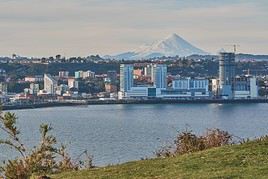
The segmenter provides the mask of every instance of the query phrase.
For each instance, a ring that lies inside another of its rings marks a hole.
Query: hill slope
[[[52,178],[76,179],[99,178],[142,178],[242,178],[268,178],[268,137],[264,139],[245,143],[240,145],[226,146],[195,153],[170,158],[162,159],[142,160],[144,161],[131,162],[120,165],[94,169],[86,171],[87,170],[76,172],[69,172],[53,176]]]

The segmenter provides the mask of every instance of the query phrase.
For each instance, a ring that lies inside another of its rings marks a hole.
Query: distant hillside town
[[[118,100],[141,99],[238,99],[260,99],[267,98],[268,90],[268,61],[242,60],[237,60],[238,55],[234,53],[222,52],[217,56],[205,55],[206,56],[192,55],[188,57],[170,57],[137,61],[111,60],[105,60],[98,56],[93,56],[85,58],[77,58],[65,59],[59,55],[53,58],[44,59],[38,62],[31,59],[18,59],[14,55],[10,61],[1,61],[0,76],[0,95],[1,103],[8,105],[43,103],[54,101],[83,100]]]

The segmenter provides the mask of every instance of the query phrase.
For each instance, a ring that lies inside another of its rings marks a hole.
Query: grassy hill
[[[116,178],[114,179],[123,178],[196,178],[268,178],[268,137],[261,140],[257,140],[238,145],[226,146],[189,154],[162,159],[155,159],[130,162],[119,165],[74,172],[69,172],[51,176],[52,178],[76,179],[101,178]]]

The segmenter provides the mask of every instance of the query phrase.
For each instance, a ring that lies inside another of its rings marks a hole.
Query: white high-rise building
[[[44,74],[44,90],[49,94],[55,95],[56,94],[57,86],[58,85],[56,80],[49,74]]]
[[[154,64],[152,70],[152,76],[151,74],[152,81],[155,87],[158,88],[165,89],[167,86],[167,66],[164,64]]]
[[[120,90],[121,92],[125,92],[130,91],[133,86],[134,82],[133,81],[133,65],[127,64],[121,64],[120,67]]]

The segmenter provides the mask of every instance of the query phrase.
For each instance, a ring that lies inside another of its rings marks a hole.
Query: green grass
[[[68,172],[51,176],[54,179],[72,179],[105,178],[109,179],[113,178],[117,179],[121,178],[125,179],[126,178],[268,178],[268,138],[266,137],[265,139],[248,142],[240,145],[225,146],[223,147],[215,148],[204,151],[173,157],[162,159],[155,159],[130,162],[124,164],[93,169],[74,172]]]

